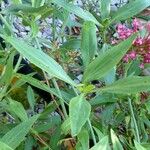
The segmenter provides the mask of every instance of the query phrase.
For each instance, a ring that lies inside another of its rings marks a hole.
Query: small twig
[[[54,101],[61,116],[62,116],[63,120],[65,120],[65,117],[62,111],[60,110],[59,106],[56,101],[53,95],[50,93],[51,96],[53,101]],[[46,74],[42,69],[44,76],[44,77],[48,86],[50,87],[50,85]],[[41,47],[40,46],[39,42],[37,38],[35,38],[38,48],[42,51]]]
[[[48,146],[50,145],[46,145],[48,144],[37,134],[35,134],[35,135],[39,141],[41,143],[47,147],[50,149],[48,150],[53,150]]]
[[[63,113],[59,107],[59,106],[53,95],[53,94],[50,93],[52,99],[56,105],[59,112],[63,119],[65,120],[65,117]],[[46,74],[43,70],[44,77],[48,86],[50,87],[50,85]]]

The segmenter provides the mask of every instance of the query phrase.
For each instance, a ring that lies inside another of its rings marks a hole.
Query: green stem
[[[92,127],[90,119],[88,119],[88,123],[90,128],[91,133],[94,144],[95,146],[96,144],[96,139],[93,128]]]
[[[62,107],[62,108],[65,118],[68,118],[67,112],[65,107],[63,98],[61,92],[57,83],[55,79],[53,78],[52,80],[55,88],[56,88],[57,91],[60,97],[60,103]]]
[[[55,16],[53,14],[52,21],[52,28],[53,38],[53,42],[55,42],[55,38],[56,30],[55,20]]]
[[[2,91],[1,90],[0,102],[6,94],[8,88],[10,83],[7,83],[4,87]],[[18,69],[22,59],[22,56],[20,55],[16,65],[14,69],[14,73],[16,73]],[[13,78],[12,76],[11,78]]]
[[[63,112],[66,119],[68,117],[67,112],[65,107],[63,98],[58,85],[55,79],[52,79],[52,81],[54,85],[54,86],[57,90],[58,93],[60,97],[60,103],[62,107]],[[40,50],[42,50],[40,46],[39,42],[37,38],[35,38],[37,45]]]
[[[74,92],[77,96],[79,95],[77,89],[73,86],[71,85],[72,88]]]
[[[9,85],[8,83],[7,83],[2,90],[0,94],[0,102],[3,98],[4,97],[5,97],[7,89],[8,89]]]
[[[140,143],[140,139],[139,132],[137,124],[134,113],[132,105],[131,100],[132,99],[128,98],[129,107],[131,112],[131,117],[132,117],[135,129],[136,137],[137,142]]]
[[[16,73],[17,72],[22,59],[23,58],[21,54],[20,55],[16,65],[14,69],[14,73]]]
[[[32,134],[36,136],[40,142],[48,148],[48,150],[52,150],[49,146],[40,136],[37,131],[32,128],[31,129]]]

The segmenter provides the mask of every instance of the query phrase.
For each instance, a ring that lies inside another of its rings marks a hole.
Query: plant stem
[[[134,113],[132,105],[131,100],[132,99],[128,98],[129,107],[131,112],[131,117],[132,117],[135,129],[136,137],[137,142],[140,143],[140,139],[139,132],[137,124]]]
[[[1,90],[0,101],[1,101],[6,94],[8,88],[10,83],[8,82],[4,87],[2,91]],[[14,73],[16,73],[18,69],[22,59],[22,56],[20,55],[16,65],[14,69]],[[14,76],[10,77],[13,78],[13,77]],[[11,80],[10,79],[10,81],[11,81]]]
[[[57,91],[60,97],[60,103],[62,107],[62,108],[65,118],[68,118],[67,112],[65,107],[63,98],[58,85],[55,79],[53,78],[52,80],[55,88],[56,88]]]
[[[53,14],[52,21],[52,28],[53,38],[53,42],[55,42],[55,37],[56,31],[55,18]]]
[[[46,146],[49,150],[52,150],[49,146],[40,136],[37,131],[32,128],[31,127],[31,131],[34,136],[36,136],[36,137],[39,141],[41,143]]]
[[[61,104],[63,111],[63,114],[61,113],[62,117],[65,120],[65,118],[67,118],[69,116],[67,114],[66,108],[65,109],[64,100],[63,99],[59,88],[58,85],[55,79],[52,79],[52,82],[53,82],[54,86],[57,89],[57,91],[60,97],[60,104]],[[41,49],[39,42],[37,38],[35,38],[37,45],[40,50],[43,50]],[[45,72],[43,71],[44,77],[45,77],[47,84],[49,86],[49,83],[46,75]],[[56,106],[57,105],[57,102],[55,101]],[[59,108],[58,109],[60,110]],[[60,111],[61,112],[61,111]],[[64,115],[63,115],[64,114]]]
[[[54,94],[50,94],[52,99],[56,105],[59,112],[63,119],[65,120],[65,117],[61,109],[60,109],[58,104],[53,95]],[[47,84],[50,88],[50,85],[46,74],[43,70],[43,73]]]
[[[96,138],[92,127],[90,119],[88,119],[88,123],[90,128],[91,133],[94,144],[95,146],[96,144]]]
[[[77,96],[79,95],[77,89],[73,86],[71,85],[72,88],[74,92]]]
[[[21,54],[20,55],[16,65],[14,69],[14,73],[16,73],[17,72],[22,59],[23,58]]]

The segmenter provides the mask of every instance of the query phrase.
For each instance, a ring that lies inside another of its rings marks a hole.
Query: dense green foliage
[[[115,40],[116,24],[123,23],[130,27],[134,18],[143,18],[141,12],[150,6],[150,0],[129,0],[129,3],[120,8],[116,11],[110,10],[111,0],[99,0],[98,14],[90,4],[96,1],[89,1],[81,6],[74,5],[74,0],[12,0],[9,6],[8,6],[0,12],[0,18],[3,24],[0,28],[0,35],[6,44],[6,48],[0,46],[0,113],[6,112],[6,116],[0,116],[0,149],[5,150],[30,150],[34,149],[47,150],[89,150],[150,150],[150,77],[148,73],[149,63],[144,62],[144,68],[139,66],[143,64],[141,56],[145,57],[145,54],[141,53],[134,59],[127,61],[123,61],[136,47],[134,44],[137,37],[144,37],[148,29],[136,31],[126,38],[117,41],[113,46],[112,41],[113,37]],[[45,81],[40,81],[34,78],[34,73],[24,75],[17,72],[21,65],[21,58],[26,58],[34,69],[43,77]],[[51,97],[49,103],[43,102],[44,107],[41,112],[37,112],[35,108],[39,105],[40,98],[38,92],[35,92],[33,86],[49,93]],[[14,25],[15,19],[20,19],[21,26],[30,28],[28,32],[24,37],[14,29]],[[42,31],[44,26],[51,30],[50,38],[39,35]],[[13,65],[14,57],[18,52],[20,55],[16,65]],[[148,21],[143,19],[144,26]],[[56,111],[60,113],[55,115]]]

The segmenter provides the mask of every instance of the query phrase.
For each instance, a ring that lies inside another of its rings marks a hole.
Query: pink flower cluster
[[[118,38],[121,40],[122,40],[126,39],[134,33],[142,29],[143,27],[140,21],[135,18],[132,23],[132,28],[130,28],[126,26],[123,24],[118,24],[117,27]]]
[[[134,33],[144,28],[147,30],[146,35],[144,37],[139,35],[135,40],[134,40],[132,49],[124,56],[123,61],[127,63],[128,62],[137,58],[138,57],[140,58],[141,62],[141,63],[140,67],[142,68],[144,67],[144,63],[150,63],[150,22],[145,25],[142,25],[142,24],[139,20],[135,18],[132,22],[132,23],[131,27],[128,27],[124,24],[118,24],[116,29],[117,35],[117,39],[112,40],[112,44],[115,44],[121,41],[126,39]]]

